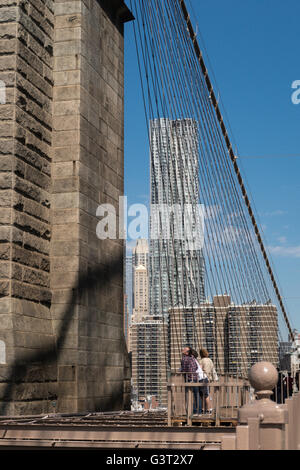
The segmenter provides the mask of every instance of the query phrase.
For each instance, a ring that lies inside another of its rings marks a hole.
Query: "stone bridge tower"
[[[123,240],[99,240],[96,235],[97,218],[96,211],[99,204],[110,203],[118,209],[118,197],[123,194],[124,122],[124,44],[123,37],[124,23],[133,19],[123,0],[0,0],[0,339],[1,343],[0,366],[0,392],[2,413],[13,415],[58,412],[97,411],[123,409],[128,402],[129,366],[123,335]]]

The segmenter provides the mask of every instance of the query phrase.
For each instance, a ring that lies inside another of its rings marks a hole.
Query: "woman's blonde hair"
[[[200,349],[200,354],[201,358],[205,358],[209,357],[209,354],[207,350],[205,349]]]

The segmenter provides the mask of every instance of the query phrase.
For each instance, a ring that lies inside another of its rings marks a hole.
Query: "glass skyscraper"
[[[151,196],[149,271],[149,303],[151,315],[167,315],[169,308],[179,307],[194,308],[204,301],[204,261],[202,248],[199,243],[193,244],[193,236],[199,234],[203,228],[198,210],[200,205],[199,178],[199,171],[198,130],[196,121],[189,119],[179,120],[158,119],[150,121],[150,166]]]

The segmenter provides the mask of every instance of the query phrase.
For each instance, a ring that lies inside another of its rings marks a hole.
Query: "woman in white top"
[[[213,362],[212,361],[209,357],[209,352],[205,349],[200,349],[200,355],[201,359],[199,362],[205,375],[204,382],[207,383],[216,379],[216,374]],[[212,412],[212,409],[210,409],[210,405],[209,388],[207,385],[206,387],[202,387],[202,394],[205,400],[206,408],[207,412]]]

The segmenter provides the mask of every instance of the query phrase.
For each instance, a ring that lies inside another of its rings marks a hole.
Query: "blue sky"
[[[228,116],[233,138],[238,150],[240,167],[250,195],[282,291],[293,327],[300,329],[300,222],[299,218],[300,210],[300,105],[292,104],[292,82],[300,79],[299,45],[300,0],[209,0],[186,0],[195,27],[198,31],[198,39],[204,55],[215,89],[219,91]],[[127,24],[125,31],[125,193],[128,197],[128,203],[147,203],[149,196],[149,160],[147,131],[137,64],[132,24]]]

